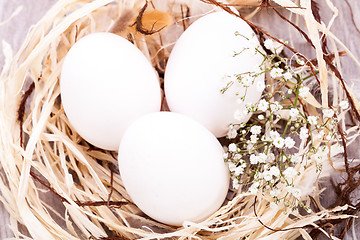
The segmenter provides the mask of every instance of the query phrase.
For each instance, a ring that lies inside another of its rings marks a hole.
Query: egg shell
[[[262,92],[257,89],[256,84],[264,81],[264,74],[258,75],[247,89],[241,86],[235,78],[236,74],[251,72],[259,69],[264,57],[254,49],[262,50],[254,33],[248,24],[239,18],[224,12],[218,12],[209,14],[199,19],[187,28],[177,41],[168,60],[165,73],[165,93],[167,102],[171,111],[184,114],[200,122],[218,137],[225,136],[231,123],[247,122],[251,114],[245,115],[241,121],[235,120],[234,115],[235,110],[242,111],[246,109],[245,104],[256,103],[260,99]],[[231,81],[235,82],[223,95],[220,91]],[[239,96],[247,95],[242,103],[238,103]]]
[[[72,46],[66,56],[63,64],[60,83],[61,89],[61,97],[65,112],[70,122],[79,134],[90,143],[101,148],[111,150],[118,150],[122,135],[127,127],[135,120],[143,115],[151,112],[160,111],[161,101],[161,92],[158,77],[150,62],[146,58],[139,49],[125,39],[115,34],[101,32],[85,36]]]
[[[126,190],[136,205],[149,216],[163,223],[171,225],[182,225],[184,221],[198,222],[208,217],[222,205],[228,191],[229,183],[229,171],[223,159],[223,148],[214,135],[199,123],[183,115],[169,112],[159,112],[146,115],[134,122],[127,130],[120,145],[118,158],[121,177]]]

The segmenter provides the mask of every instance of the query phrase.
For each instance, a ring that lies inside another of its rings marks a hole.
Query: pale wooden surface
[[[37,22],[57,0],[0,0],[0,38],[11,44],[15,53],[18,48],[19,48],[27,33],[31,25]],[[360,60],[360,34],[356,29],[351,19],[349,8],[343,0],[332,0],[339,11],[339,15],[331,29],[345,44],[355,55]],[[269,10],[265,10],[256,18],[256,22],[258,23],[274,35],[286,40],[288,40],[288,25],[277,18],[273,18]],[[360,73],[359,68],[355,68],[353,63],[350,59],[345,59],[341,70],[348,83],[354,83],[354,91],[360,98]],[[7,224],[9,221],[8,214],[2,205],[0,205],[0,239],[4,239],[12,236]],[[349,0],[353,10],[354,16],[354,20],[360,29],[360,0]],[[322,9],[326,9],[320,13],[323,20],[327,25],[332,15],[326,4],[326,0],[318,0]],[[306,42],[299,36],[293,36],[294,42],[300,50],[306,51]],[[4,20],[9,18],[12,12],[19,6],[23,6],[22,11],[10,21],[5,23],[1,24]],[[358,149],[354,149],[352,153],[353,157],[358,157],[360,152]],[[358,224],[355,227],[355,234],[360,237],[360,228]],[[0,54],[0,70],[4,62],[4,58],[2,52]],[[345,239],[356,239],[349,235]],[[0,41],[0,49],[2,45]]]

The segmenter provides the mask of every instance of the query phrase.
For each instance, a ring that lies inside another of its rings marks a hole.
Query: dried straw
[[[64,56],[76,41],[89,33],[101,31],[111,31],[128,38],[146,55],[160,73],[163,69],[172,46],[180,34],[197,18],[212,11],[219,11],[222,7],[229,11],[236,11],[213,1],[154,1],[147,3],[142,0],[59,0],[48,12],[30,31],[18,53],[13,57],[10,47],[4,42],[4,53],[6,60],[0,79],[0,153],[2,176],[0,180],[1,199],[11,216],[11,226],[16,238],[49,239],[158,239],[166,238],[191,239],[295,239],[300,236],[306,239],[312,239],[308,230],[319,228],[319,220],[346,218],[350,216],[341,213],[349,206],[337,206],[332,209],[323,209],[318,201],[319,211],[308,214],[292,213],[270,208],[271,198],[259,194],[255,196],[238,193],[209,218],[200,223],[187,223],[178,228],[161,224],[147,217],[132,203],[122,184],[120,176],[116,172],[116,154],[89,146],[70,125],[63,110],[60,100],[59,77]],[[325,34],[334,46],[340,46],[360,65],[347,48],[331,33],[330,28],[317,22],[311,10],[311,0],[300,0],[300,7],[290,0],[273,0],[279,5],[285,7],[294,14],[304,19],[309,32],[310,39],[315,48],[318,66],[308,65],[319,70],[322,101],[322,107],[328,107],[329,76],[341,83],[341,76],[328,70],[321,45],[321,35]],[[314,176],[314,167],[305,168],[300,164],[296,167],[302,174],[295,179],[295,185],[305,187],[317,200],[319,192],[312,190],[316,181],[308,176]],[[344,148],[332,151],[330,164],[337,168],[344,168],[345,164],[332,157],[344,152]],[[360,109],[360,105],[346,84],[338,84],[344,86],[352,103],[353,111]],[[244,1],[238,0],[229,2],[235,6],[260,4],[266,1]],[[353,137],[359,135],[359,129],[355,127],[346,129],[342,124],[343,133]],[[309,98],[306,104],[316,110],[321,105],[313,98]],[[334,103],[338,103],[344,91],[334,88]],[[51,196],[57,199],[56,206],[46,200]],[[345,112],[339,116],[339,119],[345,119]],[[19,229],[20,225],[26,227],[26,231]]]

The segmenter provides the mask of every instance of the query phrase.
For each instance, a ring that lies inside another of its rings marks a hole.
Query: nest
[[[214,11],[225,11],[240,16],[235,8],[242,9],[246,6],[243,16],[250,18],[270,1],[229,1],[234,7],[214,1],[167,0],[163,1],[64,0],[59,2],[32,28],[17,55],[7,60],[1,76],[0,145],[1,171],[0,187],[2,194],[1,200],[11,215],[11,228],[17,238],[52,239],[211,239],[295,239],[300,236],[309,240],[320,231],[330,237],[324,226],[334,220],[344,219],[355,213],[344,201],[339,200],[329,209],[323,208],[319,201],[320,189],[311,190],[311,198],[304,199],[306,205],[314,209],[311,213],[293,212],[270,208],[271,199],[263,195],[235,192],[217,212],[201,223],[187,223],[181,227],[167,226],[147,217],[131,201],[122,184],[117,168],[116,153],[95,148],[83,140],[70,125],[61,104],[59,78],[64,57],[73,44],[82,37],[92,32],[109,31],[127,38],[144,53],[162,77],[170,51],[180,34],[197,18]],[[311,0],[303,1],[300,7],[289,0],[275,0],[276,4],[304,19],[309,31],[308,35],[302,32],[312,44],[317,58],[313,61],[307,60],[309,69],[317,73],[321,104],[313,97],[305,103],[309,110],[315,112],[323,106],[329,107],[329,93],[336,104],[344,97],[349,100],[350,110],[339,117],[339,138],[344,141],[340,164],[335,165],[335,158],[329,159],[330,168],[337,167],[348,173],[348,179],[354,176],[355,166],[350,166],[347,160],[345,140],[354,141],[358,135],[358,127],[360,105],[335,66],[340,54],[337,49],[332,49],[333,57],[324,50],[320,33],[324,34],[335,44],[342,47],[351,56],[351,52],[323,25],[318,22],[316,9],[311,9]],[[314,171],[315,165],[304,169],[296,179],[296,185],[305,184]],[[246,19],[261,39],[267,37],[282,42]],[[341,196],[348,196],[353,185],[345,184]],[[286,45],[290,52],[306,59],[301,53]],[[337,87],[329,88],[328,76],[332,77]],[[344,126],[348,117],[353,123]],[[302,31],[297,25],[293,24],[296,29]]]

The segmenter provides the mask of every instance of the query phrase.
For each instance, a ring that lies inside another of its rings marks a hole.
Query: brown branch
[[[24,117],[25,113],[26,103],[28,99],[34,90],[35,88],[35,82],[32,82],[28,89],[27,89],[22,97],[20,104],[18,108],[17,115],[17,121],[19,122],[20,138],[20,146],[23,147],[24,147],[23,134],[23,129]],[[41,76],[40,76],[38,80],[40,80]]]

